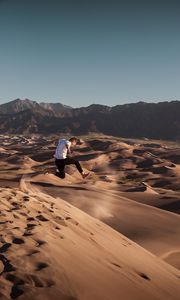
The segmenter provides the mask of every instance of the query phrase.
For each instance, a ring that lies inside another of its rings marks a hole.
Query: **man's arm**
[[[66,145],[68,155],[71,155],[72,154],[71,147],[71,143],[69,141]]]

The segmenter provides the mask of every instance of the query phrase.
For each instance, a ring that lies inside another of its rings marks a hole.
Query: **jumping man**
[[[84,172],[78,160],[75,159],[69,156],[72,152],[71,151],[71,147],[75,146],[77,144],[78,140],[76,137],[73,137],[68,140],[64,139],[60,139],[57,146],[55,153],[55,162],[57,169],[56,176],[57,176],[63,179],[64,177],[65,179],[65,166],[67,165],[74,164],[84,180],[89,174]]]

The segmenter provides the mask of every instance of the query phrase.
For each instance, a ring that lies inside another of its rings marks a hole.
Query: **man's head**
[[[78,139],[76,137],[72,137],[68,140],[70,141],[72,146],[74,146],[78,143]]]

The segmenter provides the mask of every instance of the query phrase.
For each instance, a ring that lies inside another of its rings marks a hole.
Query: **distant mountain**
[[[40,109],[40,105],[37,102],[29,100],[30,99],[20,100],[21,99],[17,99],[10,102],[0,105],[0,113],[7,114],[14,114],[28,109],[31,110],[38,110]]]
[[[149,103],[141,102],[129,104],[119,105],[112,107],[95,104],[87,107],[73,108],[67,106],[60,103],[39,103],[27,99],[23,100],[17,99],[8,103],[0,105],[0,133],[13,133],[15,134],[20,133],[24,134],[35,133],[51,134],[55,133],[82,134],[86,134],[90,132],[97,132],[116,136],[140,138],[144,137],[160,139],[180,140],[180,101],[176,101],[155,103]]]
[[[59,114],[63,113],[61,112],[66,112],[72,109],[70,106],[67,106],[60,103],[49,103],[41,102],[40,105],[41,106],[46,109],[49,110],[53,111],[56,115]]]
[[[35,101],[34,101],[27,99],[23,100],[19,99],[16,99],[14,100],[4,104],[0,105],[0,113],[5,114],[12,114],[21,112],[26,110],[30,110],[36,112],[38,112],[42,114],[46,114],[48,115],[53,113],[53,114],[57,115],[62,112],[70,110],[71,108],[60,103],[38,103]]]

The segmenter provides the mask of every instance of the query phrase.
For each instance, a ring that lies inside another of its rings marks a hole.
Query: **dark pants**
[[[76,160],[70,157],[69,157],[65,159],[57,159],[56,158],[55,163],[59,172],[56,172],[56,175],[61,178],[65,178],[65,166],[67,165],[74,164],[79,172],[82,173],[83,171],[81,166],[79,162],[79,161]]]

